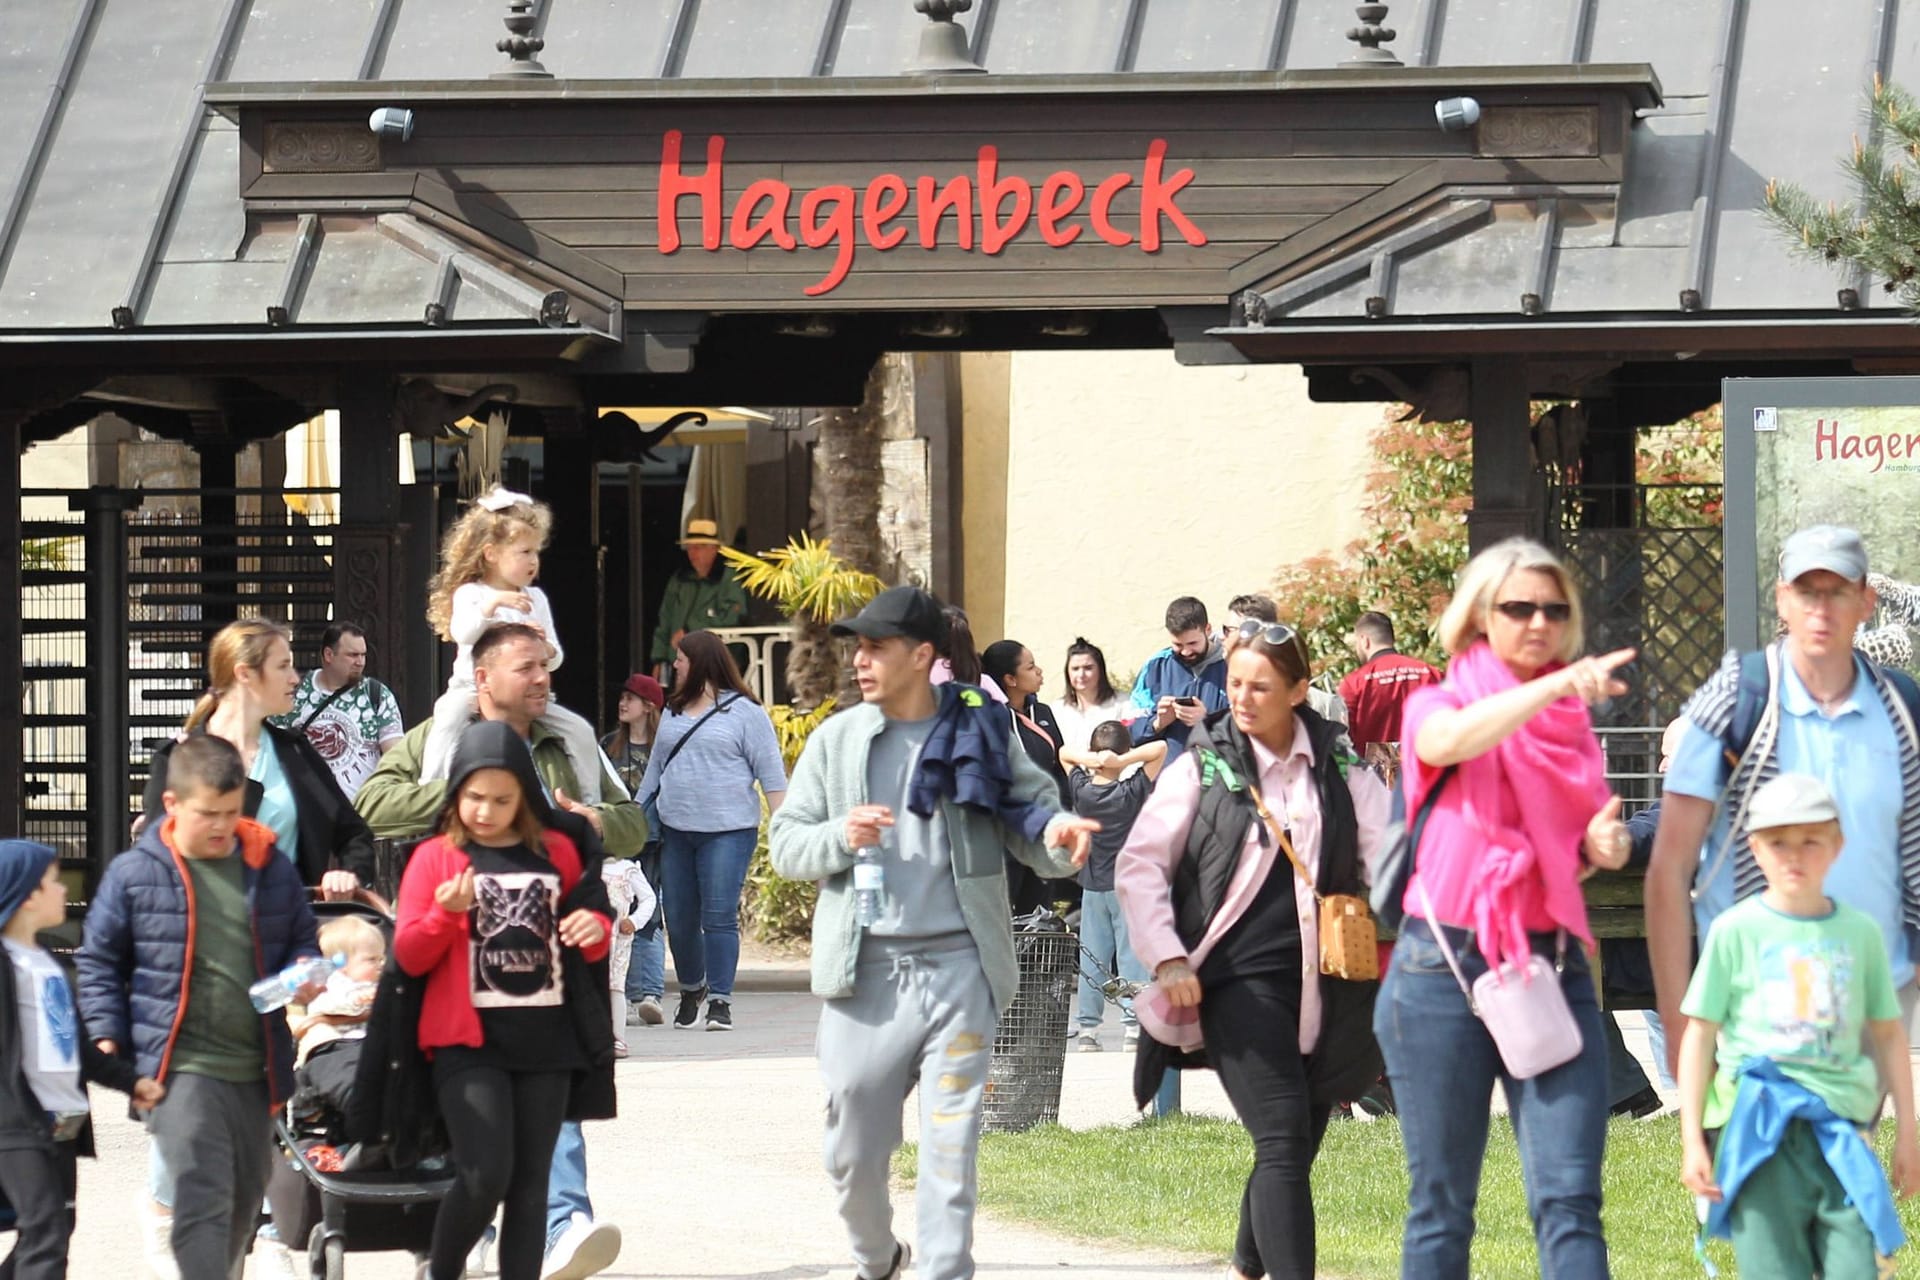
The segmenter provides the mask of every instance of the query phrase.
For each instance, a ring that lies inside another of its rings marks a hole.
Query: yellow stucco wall
[[[1008,543],[1007,496],[1009,381],[1013,358],[1009,353],[969,353],[961,358],[961,392],[964,416],[961,455],[962,597],[976,636],[983,644],[1002,634],[1005,615],[1005,569]]]
[[[1359,535],[1369,429],[1381,420],[1382,405],[1316,405],[1297,366],[1181,367],[1170,352],[1023,353],[966,359],[965,591],[980,645],[1011,635],[1031,647],[1046,674],[1048,699],[1063,689],[1063,655],[1076,634],[1102,646],[1114,670],[1132,672],[1167,642],[1162,622],[1167,602],[1182,594],[1200,596],[1216,620],[1237,593],[1265,590],[1282,564],[1342,548]],[[1006,362],[1006,413],[1001,423],[991,377],[992,361]],[[989,464],[1005,449],[1004,498],[992,488]],[[996,514],[1004,524],[999,546],[985,527]]]

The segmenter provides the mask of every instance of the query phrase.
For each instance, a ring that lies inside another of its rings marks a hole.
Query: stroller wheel
[[[312,1280],[344,1280],[344,1262],[345,1246],[344,1239],[337,1237],[327,1238],[323,1224],[315,1224],[310,1233],[308,1249],[309,1270]]]

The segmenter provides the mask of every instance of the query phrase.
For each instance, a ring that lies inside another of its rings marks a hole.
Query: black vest
[[[1201,784],[1198,806],[1182,858],[1176,867],[1172,885],[1176,930],[1189,951],[1199,943],[1219,909],[1240,858],[1249,826],[1260,822],[1246,783],[1258,777],[1250,742],[1232,721],[1230,712],[1220,712],[1193,728],[1186,747],[1195,753]],[[1337,746],[1342,730],[1304,706],[1295,711],[1300,725],[1307,731],[1314,757],[1313,771],[1319,797],[1321,822],[1320,861],[1317,887],[1321,893],[1365,894],[1358,845],[1358,827],[1344,770],[1355,765]],[[1283,852],[1276,851],[1275,874],[1292,874]],[[1264,829],[1258,835],[1264,845],[1272,840]]]
[[[1248,823],[1260,821],[1245,782],[1257,776],[1250,742],[1231,720],[1231,713],[1221,711],[1194,728],[1188,741],[1202,782],[1195,820],[1171,885],[1177,933],[1189,949],[1197,945],[1218,912],[1245,841]],[[1384,1067],[1372,1031],[1372,1013],[1379,982],[1354,982],[1316,973],[1321,1003],[1321,1032],[1315,1049],[1305,1062],[1310,1100],[1317,1106],[1354,1100],[1380,1077]],[[1366,894],[1356,816],[1345,776],[1348,768],[1362,767],[1345,748],[1343,729],[1302,705],[1295,713],[1312,746],[1322,825],[1317,889],[1322,893]],[[1157,1072],[1136,1071],[1136,1095],[1146,1082],[1157,1086]],[[1281,851],[1271,874],[1293,874]]]

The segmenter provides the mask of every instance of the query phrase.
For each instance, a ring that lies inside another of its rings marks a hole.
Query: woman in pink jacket
[[[1612,676],[1634,651],[1582,658],[1582,622],[1577,593],[1564,566],[1543,546],[1515,538],[1486,549],[1467,565],[1438,633],[1452,660],[1443,683],[1415,691],[1404,710],[1403,771],[1410,816],[1439,788],[1403,901],[1405,916],[1374,1014],[1406,1145],[1411,1181],[1400,1274],[1409,1280],[1465,1280],[1493,1085],[1503,1084],[1518,1142],[1542,1274],[1561,1280],[1594,1280],[1609,1274],[1601,1223],[1601,1163],[1608,1112],[1606,1047],[1586,950],[1593,944],[1579,882],[1595,869],[1624,866],[1631,843],[1608,785],[1588,706],[1626,691]],[[1573,1059],[1526,1079],[1513,1078],[1435,939],[1438,927],[1470,982],[1505,961],[1524,966],[1532,952],[1559,963],[1559,983],[1582,1043]]]
[[[1303,640],[1287,626],[1253,620],[1228,639],[1227,708],[1195,725],[1183,754],[1162,775],[1118,856],[1115,885],[1136,955],[1155,979],[1134,1003],[1144,1035],[1135,1090],[1150,1094],[1167,1057],[1202,1047],[1254,1142],[1255,1164],[1244,1194],[1233,1258],[1234,1276],[1305,1280],[1314,1275],[1315,1231],[1309,1176],[1340,1076],[1363,1088],[1379,1071],[1363,1000],[1348,999],[1352,985],[1320,978],[1315,893],[1360,893],[1391,803],[1383,782],[1353,758],[1340,729],[1305,706],[1310,670]],[[1313,878],[1303,882],[1282,845],[1284,839]]]

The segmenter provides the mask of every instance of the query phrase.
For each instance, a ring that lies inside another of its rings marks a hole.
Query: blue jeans
[[[663,823],[663,899],[677,981],[683,992],[707,988],[710,998],[731,999],[740,950],[739,925],[741,893],[758,836],[757,827],[715,832],[682,831]]]
[[[661,854],[657,842],[643,851],[637,860],[649,885],[657,895],[653,916],[634,934],[632,957],[627,972],[625,995],[630,1002],[637,1002],[647,996],[663,999],[665,990],[665,941],[662,929],[663,914],[659,899],[661,888]]]
[[[1077,1019],[1082,1028],[1097,1028],[1103,1020],[1105,999],[1099,988],[1115,969],[1128,982],[1146,983],[1149,977],[1131,949],[1125,919],[1120,910],[1115,892],[1087,890],[1083,895],[1081,906],[1080,943],[1107,972],[1102,972],[1084,954],[1081,958]],[[1129,1027],[1136,1024],[1130,1000],[1121,1004],[1122,1024]]]
[[[578,1212],[592,1218],[592,1207],[587,1190],[586,1156],[582,1128],[578,1122],[568,1121],[562,1125],[555,1147],[549,1175],[547,1228],[545,1252],[550,1252],[562,1232],[569,1226],[573,1213]]]
[[[1570,942],[1561,984],[1584,1040],[1578,1058],[1528,1081],[1507,1077],[1492,1038],[1471,1010],[1425,921],[1409,919],[1398,939],[1375,1009],[1374,1029],[1384,1055],[1405,1141],[1411,1182],[1401,1265],[1402,1280],[1466,1280],[1489,1121],[1488,1100],[1495,1080],[1504,1087],[1519,1150],[1542,1276],[1552,1280],[1602,1280],[1609,1275],[1601,1222],[1601,1166],[1608,1116],[1606,1043],[1586,955],[1577,940]],[[1470,984],[1488,968],[1466,931],[1449,928],[1448,936]],[[1534,950],[1552,956],[1554,937],[1534,934]]]

